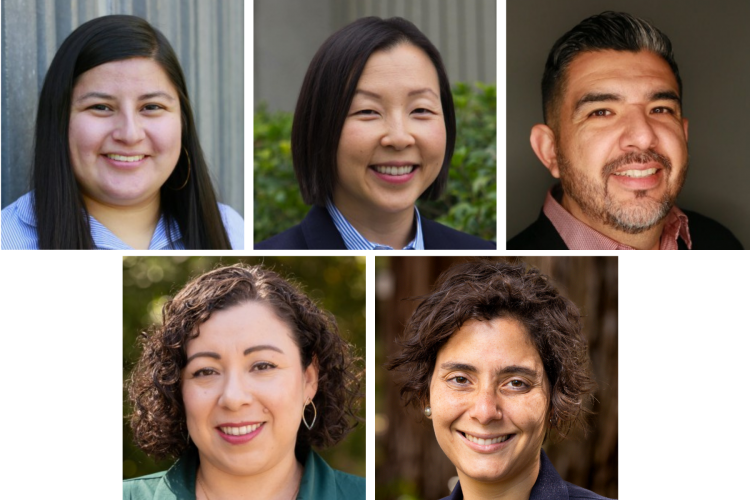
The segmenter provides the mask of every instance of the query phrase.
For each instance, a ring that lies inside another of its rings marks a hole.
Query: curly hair
[[[316,362],[319,370],[318,389],[313,401],[317,409],[317,423],[311,431],[300,423],[295,449],[297,459],[302,459],[312,446],[325,447],[334,445],[357,425],[361,395],[361,359],[355,356],[353,347],[339,336],[336,321],[332,314],[322,310],[301,290],[272,271],[262,266],[237,265],[218,268],[196,277],[163,306],[162,325],[153,327],[139,336],[142,353],[127,385],[133,412],[130,418],[135,442],[143,451],[157,459],[182,454],[188,447],[186,418],[181,389],[181,371],[186,365],[187,343],[199,335],[198,327],[209,319],[212,313],[249,301],[263,302],[271,306],[280,319],[286,322],[293,333],[293,341],[299,347],[303,369]]]
[[[535,268],[495,261],[479,260],[455,265],[441,275],[430,294],[416,299],[423,299],[407,323],[404,335],[400,342],[401,352],[387,363],[386,368],[402,373],[401,396],[406,405],[422,408],[428,404],[430,384],[438,353],[456,331],[468,320],[488,321],[497,318],[512,318],[523,324],[530,339],[540,355],[551,389],[549,405],[552,425],[563,438],[574,427],[579,425],[584,428],[595,386],[589,358],[587,342],[581,333],[580,313],[575,304],[560,294],[548,277]]]

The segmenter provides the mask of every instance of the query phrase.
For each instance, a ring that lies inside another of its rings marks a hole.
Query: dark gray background
[[[541,80],[548,52],[558,38],[586,17],[608,10],[621,11],[649,20],[670,38],[683,82],[683,113],[689,120],[689,141],[690,167],[687,181],[677,201],[678,206],[699,212],[718,221],[730,229],[746,247],[750,246],[750,200],[747,194],[750,182],[750,1],[651,0],[617,0],[607,1],[585,0],[526,0],[507,3],[507,238],[514,236],[537,218],[547,190],[555,181],[534,154],[529,143],[530,128],[536,123],[542,123]]]

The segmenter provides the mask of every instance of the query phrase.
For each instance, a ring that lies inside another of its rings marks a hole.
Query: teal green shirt
[[[167,472],[161,472],[123,481],[123,500],[195,500],[195,486],[198,457],[197,453],[193,452],[183,455]],[[311,451],[305,463],[305,470],[301,482],[297,500],[364,500],[366,495],[365,478],[356,476],[332,469],[317,453]]]

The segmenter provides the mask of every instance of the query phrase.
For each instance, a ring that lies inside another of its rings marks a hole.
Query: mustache
[[[671,170],[672,164],[668,157],[651,150],[646,151],[635,151],[627,153],[607,163],[603,169],[603,176],[605,180],[610,175],[619,168],[625,165],[637,163],[640,164],[645,164],[651,162],[656,162],[662,165],[667,170],[667,174]]]

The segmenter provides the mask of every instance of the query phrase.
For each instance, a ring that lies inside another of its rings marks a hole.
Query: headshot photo
[[[741,23],[750,13],[750,6],[739,2],[720,9],[699,1],[675,2],[573,0],[564,4],[547,0],[508,3],[507,13],[507,250],[741,249],[750,237],[750,230],[742,222],[750,213],[744,190],[750,179],[747,164],[749,126],[745,118],[750,102],[745,91],[750,81],[750,66],[737,48],[750,44],[750,35]],[[734,103],[730,106],[716,106],[717,98]]]
[[[119,250],[244,249],[243,1],[238,0],[167,2],[162,0],[116,3],[91,1],[40,3],[11,0],[3,3],[2,156],[2,249],[115,249]]]
[[[376,257],[376,499],[383,500],[526,498],[533,500],[618,498],[618,263],[616,257]]]
[[[215,257],[123,257],[124,338],[123,493],[125,499],[229,499],[234,498],[365,499],[364,371],[366,279],[364,258],[330,257],[229,258]]]
[[[254,108],[254,249],[428,250],[496,248],[496,5],[493,1],[457,2],[403,1],[375,3],[369,1],[302,3],[291,0],[260,0],[254,3]]]

